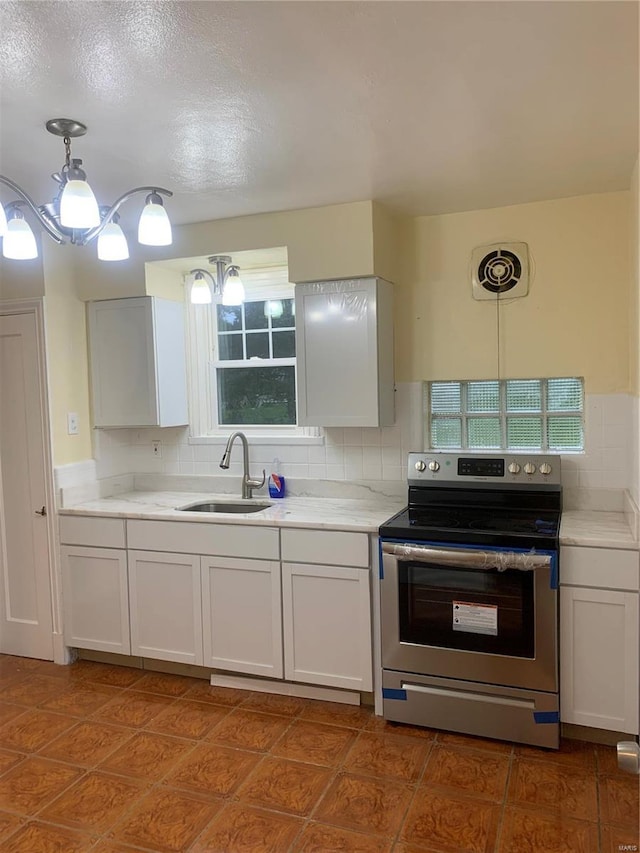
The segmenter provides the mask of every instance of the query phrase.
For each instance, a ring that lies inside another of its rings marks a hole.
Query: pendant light
[[[228,256],[210,256],[207,261],[216,268],[215,274],[200,268],[192,269],[186,279],[186,283],[190,285],[190,303],[195,304],[208,304],[212,302],[212,293],[221,298],[222,305],[229,306],[236,306],[244,303],[245,295],[244,287],[240,278],[238,265],[231,264],[232,258]]]
[[[38,251],[35,236],[24,216],[17,206],[10,206],[6,232],[3,238],[3,256],[8,259],[23,260],[30,260],[38,257]]]
[[[71,139],[85,135],[87,128],[83,123],[70,119],[58,118],[46,122],[46,130],[64,139],[65,161],[60,171],[51,175],[58,185],[58,193],[50,203],[37,205],[25,190],[8,177],[0,175],[0,183],[12,190],[19,198],[19,202],[12,202],[7,208],[14,211],[8,218],[10,223],[5,223],[4,210],[0,204],[0,236],[5,242],[9,237],[9,249],[3,243],[3,256],[25,260],[29,242],[29,257],[37,257],[37,242],[21,211],[15,205],[24,205],[36,219],[45,232],[58,244],[68,243],[84,246],[98,237],[98,258],[106,261],[123,260],[129,257],[126,239],[118,223],[117,213],[122,204],[137,193],[146,193],[146,198],[138,228],[139,243],[151,246],[166,246],[172,243],[171,225],[161,196],[172,197],[172,191],[155,186],[142,186],[129,190],[109,206],[100,207],[89,184],[80,159],[71,157]]]

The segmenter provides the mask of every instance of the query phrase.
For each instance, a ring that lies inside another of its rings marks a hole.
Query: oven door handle
[[[473,568],[487,571],[496,569],[501,572],[511,568],[526,571],[552,567],[552,555],[538,553],[533,550],[527,553],[522,553],[507,551],[485,551],[462,549],[448,549],[417,545],[388,542],[382,542],[382,552],[401,559],[405,559],[445,566],[453,566],[459,568]]]

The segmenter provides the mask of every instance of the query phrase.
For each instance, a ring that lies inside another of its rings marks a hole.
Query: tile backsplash
[[[251,472],[254,477],[264,468],[269,473],[275,458],[280,460],[281,473],[292,479],[404,481],[406,477],[406,456],[409,451],[419,450],[423,445],[422,383],[398,383],[396,394],[396,423],[393,427],[373,428],[326,428],[323,439],[309,439],[312,443],[273,444],[267,439],[249,437]],[[572,493],[595,490],[628,491],[638,500],[637,443],[638,399],[626,394],[587,395],[585,401],[585,453],[563,455],[563,486]],[[190,444],[187,428],[94,430],[95,471],[98,479],[133,473],[182,475],[222,475],[219,465],[225,442]],[[242,455],[240,447],[234,447],[228,476],[236,477],[242,475]],[[161,441],[161,457],[153,456],[152,441]]]

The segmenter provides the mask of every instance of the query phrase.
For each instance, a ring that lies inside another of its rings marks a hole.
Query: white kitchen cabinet
[[[65,643],[72,647],[124,654],[131,654],[127,578],[127,563],[125,550],[62,545],[61,552],[63,595],[64,635]]]
[[[183,307],[180,303],[149,296],[91,302],[88,307],[92,402],[94,427],[180,426],[188,424]]]
[[[282,563],[284,664],[286,680],[366,691],[372,690],[372,672],[370,578],[369,570],[359,568],[291,563]]]
[[[226,557],[201,557],[204,658],[205,665],[221,669],[273,678],[283,678],[280,576],[280,562],[252,559],[234,559]]]
[[[200,558],[190,555],[129,550],[128,555],[130,612],[131,624],[131,654],[145,657],[199,665],[203,665],[202,624],[200,578]]]
[[[634,551],[573,547],[561,547],[560,567],[561,577],[560,602],[560,684],[561,718],[563,722],[633,734],[639,732],[639,644],[638,553]]]
[[[297,284],[295,290],[298,424],[304,426],[375,427],[394,424],[393,318],[393,285],[376,277],[350,280],[328,281]]]

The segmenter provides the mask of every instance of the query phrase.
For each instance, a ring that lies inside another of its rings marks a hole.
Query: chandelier
[[[208,263],[215,267],[215,275],[207,270],[199,268],[192,269],[185,278],[185,283],[190,286],[190,303],[195,304],[208,304],[212,302],[212,293],[221,297],[222,304],[229,306],[243,304],[245,297],[244,286],[239,274],[239,266],[232,264],[231,256],[219,255],[208,257]]]
[[[172,243],[171,225],[163,204],[162,195],[170,197],[174,194],[167,189],[151,186],[137,187],[126,192],[110,206],[99,206],[82,167],[82,159],[71,158],[71,139],[85,135],[87,127],[79,121],[60,118],[49,120],[46,124],[47,131],[62,138],[65,146],[65,162],[61,169],[50,176],[58,183],[58,193],[49,204],[37,205],[28,194],[11,179],[0,174],[0,182],[13,191],[19,198],[4,207],[0,203],[0,236],[2,240],[2,253],[5,258],[24,260],[37,258],[38,252],[35,236],[24,214],[25,207],[34,215],[45,232],[58,244],[68,243],[83,246],[97,238],[97,253],[99,259],[107,261],[123,260],[129,257],[127,240],[118,222],[120,206],[135,194],[146,193],[146,199],[138,224],[138,242],[143,245],[166,246]]]

